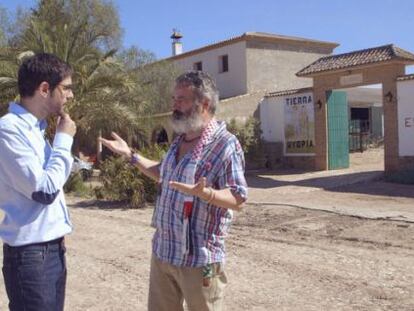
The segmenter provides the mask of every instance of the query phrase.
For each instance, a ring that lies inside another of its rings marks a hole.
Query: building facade
[[[220,93],[220,98],[222,99],[263,91],[267,92],[293,88],[311,86],[311,79],[298,77],[294,74],[312,62],[326,55],[330,55],[338,44],[329,42],[257,32],[246,32],[240,36],[209,45],[173,56],[167,59],[174,62],[179,69],[186,70],[194,69],[206,71],[216,80]]]

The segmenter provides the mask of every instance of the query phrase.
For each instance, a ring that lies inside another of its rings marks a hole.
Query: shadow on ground
[[[407,185],[385,182],[383,171],[375,171],[353,172],[347,173],[331,171],[319,172],[310,172],[294,170],[283,171],[251,171],[246,174],[247,181],[250,188],[263,189],[275,189],[275,192],[279,188],[293,186],[297,189],[298,187],[322,189],[337,192],[342,192],[355,193],[414,198],[414,185]]]
[[[93,199],[88,199],[77,197],[71,197],[67,205],[72,208],[86,209],[95,210],[100,210],[100,211],[104,210],[111,211],[116,210],[125,211],[133,209],[144,209],[151,208],[154,206],[148,203],[144,206],[139,208],[131,207],[126,202],[112,201],[99,200]]]
[[[330,189],[330,191],[340,192],[345,193],[358,193],[372,195],[378,195],[392,197],[397,197],[414,198],[414,185],[410,185],[394,183],[387,182],[382,179],[369,183],[362,183],[347,185],[338,188]]]

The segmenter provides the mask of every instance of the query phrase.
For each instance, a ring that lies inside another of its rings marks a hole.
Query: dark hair
[[[192,88],[195,96],[200,101],[206,98],[209,100],[209,110],[212,115],[216,114],[215,113],[217,104],[219,100],[219,95],[217,87],[214,81],[210,75],[205,72],[201,71],[187,71],[176,78],[175,82],[177,86],[187,86]]]
[[[72,75],[72,69],[69,64],[63,61],[53,54],[44,53],[40,53],[25,59],[18,71],[18,88],[21,98],[33,96],[36,90],[42,82],[48,82],[51,91],[53,91],[60,82],[66,78]]]

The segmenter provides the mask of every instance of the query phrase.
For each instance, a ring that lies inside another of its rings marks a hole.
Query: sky
[[[118,9],[121,25],[124,30],[123,45],[127,47],[134,45],[153,52],[160,59],[171,56],[171,35],[174,28],[182,33],[183,51],[189,51],[213,43],[241,35],[245,32],[264,32],[340,43],[334,51],[334,55],[392,43],[399,47],[414,53],[414,1],[410,0],[256,0],[192,0],[114,0],[113,2]],[[37,0],[0,0],[0,5],[13,12],[17,6],[31,8]]]

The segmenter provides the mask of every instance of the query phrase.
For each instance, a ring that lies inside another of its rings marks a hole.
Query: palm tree
[[[20,65],[26,56],[27,57],[33,55],[33,53],[26,51],[24,52],[16,49],[12,49],[7,47],[2,47],[0,50],[0,115],[3,115],[7,110],[7,103],[14,100],[17,100],[18,96],[17,81],[17,72]]]
[[[42,0],[26,21],[22,33],[16,35],[13,39],[14,48],[1,49],[0,54],[0,90],[2,98],[10,100],[17,97],[16,73],[23,56],[28,55],[29,51],[52,53],[71,64],[74,69],[74,89],[76,98],[68,106],[69,111],[78,125],[79,138],[75,150],[85,147],[95,146],[95,139],[99,132],[107,134],[111,129],[126,134],[129,138],[136,134],[141,140],[145,135],[145,128],[138,121],[137,115],[144,110],[146,105],[141,103],[136,97],[138,87],[131,74],[126,71],[122,63],[115,56],[117,44],[120,31],[118,17],[112,5],[98,0]]]

